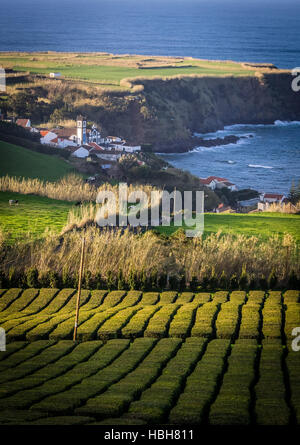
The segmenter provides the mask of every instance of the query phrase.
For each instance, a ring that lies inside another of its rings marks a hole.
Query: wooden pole
[[[83,235],[82,241],[81,256],[79,274],[78,291],[76,304],[76,308],[75,321],[74,328],[73,341],[75,342],[77,338],[77,333],[79,314],[80,301],[81,293],[82,278],[84,261],[85,240],[85,236]]]

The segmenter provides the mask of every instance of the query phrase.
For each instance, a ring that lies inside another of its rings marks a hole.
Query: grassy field
[[[300,324],[299,291],[288,290],[283,294],[276,291],[243,291],[207,293],[178,292],[146,293],[135,291],[82,291],[78,333],[79,342],[73,343],[71,339],[74,323],[76,289],[26,289],[0,290],[0,325],[6,330],[8,343],[6,352],[0,352],[0,424],[45,424],[49,425],[70,424],[132,425],[147,424],[276,425],[300,424],[299,378],[300,364],[298,354],[291,349],[292,329]]]
[[[61,73],[66,78],[79,79],[106,85],[120,85],[120,81],[125,78],[142,77],[187,75],[191,74],[195,74],[216,76],[221,75],[244,76],[254,75],[256,69],[245,68],[241,63],[210,61],[187,58],[182,59],[172,58],[133,56],[122,56],[103,54],[74,54],[76,53],[58,54],[54,53],[48,54],[4,53],[0,54],[0,66],[18,71],[24,71],[37,74],[48,74],[53,71]]]
[[[10,235],[11,241],[20,238],[29,233],[35,237],[41,237],[47,228],[55,232],[59,233],[67,221],[68,213],[73,204],[69,202],[62,201],[31,195],[22,195],[17,193],[7,192],[0,192],[0,228],[6,233]],[[19,200],[19,205],[10,206],[8,202],[10,199]]]
[[[204,234],[217,233],[220,229],[222,233],[239,234],[249,236],[257,236],[265,240],[269,239],[273,235],[277,234],[282,237],[285,233],[289,233],[298,241],[300,241],[300,215],[265,212],[264,213],[254,214],[221,214],[207,213],[204,217]],[[160,233],[170,235],[179,229],[173,226],[169,227],[162,227],[162,226],[155,229]]]
[[[69,210],[73,207],[72,203],[66,201],[62,201],[31,195],[25,195],[9,192],[0,192],[0,226],[4,231],[11,234],[12,239],[16,239],[21,237],[26,233],[31,232],[34,237],[40,237],[47,228],[59,233],[66,223]],[[278,234],[282,236],[286,233],[290,234],[298,241],[300,241],[300,215],[295,215],[274,213],[266,213],[257,214],[205,214],[205,229],[204,236],[213,233],[217,233],[220,229],[223,233],[230,234],[243,234],[247,236],[255,236],[259,237],[263,240],[267,240],[273,235]],[[159,227],[154,230],[167,235],[171,235],[179,228],[170,226],[172,227]],[[19,206],[9,206],[8,199],[19,199]]]
[[[72,167],[63,160],[57,157],[36,152],[6,142],[0,141],[0,177],[5,175],[29,178],[37,178],[49,181],[56,181],[69,173],[74,172],[74,168]]]

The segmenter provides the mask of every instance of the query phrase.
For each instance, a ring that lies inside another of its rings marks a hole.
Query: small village
[[[117,168],[119,161],[142,152],[142,147],[139,145],[129,145],[126,140],[118,136],[109,136],[103,137],[101,132],[97,125],[93,123],[89,125],[85,116],[79,115],[74,123],[74,127],[63,127],[59,126],[51,128],[36,128],[32,126],[30,119],[19,118],[15,120],[16,124],[31,132],[40,134],[40,143],[47,146],[66,150],[71,153],[71,157],[74,159],[75,165],[85,165],[95,163],[105,171],[109,178],[118,179]],[[253,198],[246,201],[239,201],[239,211],[248,207],[252,207],[252,211],[262,212],[267,210],[273,204],[281,206],[287,202],[287,197],[282,194],[264,192],[259,194],[257,198]],[[200,178],[200,183],[204,186],[214,191],[224,189],[234,192],[238,191],[237,185],[233,183],[226,178],[215,176],[210,176],[206,178]],[[230,213],[237,211],[227,204],[221,203],[214,210],[215,213]],[[138,166],[144,166],[145,162],[139,159],[134,159]],[[95,181],[96,176],[92,175],[87,180],[89,183]]]

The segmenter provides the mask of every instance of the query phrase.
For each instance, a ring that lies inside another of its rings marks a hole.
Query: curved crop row
[[[133,402],[130,406],[127,416],[134,419],[139,419],[159,423],[168,417],[169,413],[181,392],[183,383],[190,372],[201,356],[206,340],[195,338],[188,338],[178,351],[174,358],[169,361],[167,365],[163,370],[161,376],[147,389],[142,393],[141,398],[137,401]]]
[[[65,391],[60,392],[55,395],[47,397],[39,403],[33,405],[31,409],[47,412],[63,414],[67,413],[84,404],[87,400],[108,389],[110,386],[126,376],[129,372],[133,371],[136,367],[152,349],[155,343],[153,339],[144,339],[137,339],[117,358],[109,365],[95,374],[86,378],[76,385]]]
[[[28,388],[35,386],[34,389],[24,389],[23,391],[19,391],[11,397],[6,397],[4,400],[20,409],[28,408],[35,403],[37,403],[51,396],[67,390],[74,385],[78,384],[84,379],[93,375],[110,365],[120,354],[128,348],[129,344],[128,340],[112,340],[106,345],[102,347],[98,350],[90,357],[88,361],[77,364],[74,368],[68,371],[64,374],[56,378],[54,381],[45,379],[44,383],[35,385],[36,381],[33,375],[23,379],[22,380]],[[85,346],[91,343],[85,343]]]
[[[129,321],[126,326],[122,329],[121,333],[123,337],[128,338],[134,338],[142,336],[145,329],[148,323],[151,318],[156,312],[160,310],[161,306],[157,305],[153,306],[154,305],[150,305],[141,308]]]
[[[281,425],[288,425],[290,413],[285,400],[286,396],[286,393],[282,368],[283,347],[280,340],[273,340],[264,340],[263,343],[259,368],[259,380],[255,387],[256,399],[255,411],[257,423],[261,425],[272,425],[276,424]]]
[[[168,336],[173,337],[177,337],[184,338],[189,336],[190,331],[193,324],[196,312],[198,305],[193,303],[187,303],[179,308],[170,324]]]
[[[257,350],[257,344],[255,340],[237,340],[232,347],[232,351],[228,361],[228,369],[224,376],[219,394],[210,409],[209,420],[210,424],[221,425],[235,425],[237,424],[246,425],[250,424],[250,411],[251,395],[250,388],[255,376],[255,362]]]
[[[194,326],[191,331],[191,336],[200,337],[211,337],[213,333],[214,329],[214,323],[218,310],[218,305],[213,301],[205,304],[197,309]]]
[[[244,303],[238,303],[229,301],[221,305],[221,309],[217,317],[216,322],[216,330],[217,338],[228,338],[232,339],[235,337],[237,330],[239,321],[240,311],[241,305]]]
[[[180,340],[168,339],[162,339],[157,343],[149,354],[138,366],[135,370],[128,374],[118,382],[111,386],[108,390],[96,397],[89,399],[86,405],[76,410],[76,414],[85,415],[89,414],[104,417],[119,416],[126,410],[131,402],[139,397],[143,390],[149,386],[157,377],[159,373],[181,344]]]
[[[273,339],[277,338],[281,338],[282,318],[282,311],[281,296],[280,292],[270,292],[266,300],[262,311],[263,323],[262,329],[263,337],[267,339],[269,338]]]
[[[216,389],[218,380],[222,373],[224,368],[224,361],[229,350],[230,344],[229,340],[218,340],[209,341],[206,351],[196,366],[192,373],[188,376],[184,390],[180,396],[175,407],[172,408],[169,417],[169,421],[173,424],[198,424],[203,422],[208,408]]]
[[[167,332],[170,323],[179,306],[175,304],[166,304],[157,312],[154,315],[150,320],[148,325],[144,333],[144,337],[149,337],[160,338],[165,336]]]

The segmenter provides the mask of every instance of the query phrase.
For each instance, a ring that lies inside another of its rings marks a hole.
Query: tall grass
[[[271,203],[265,211],[268,212],[276,212],[290,214],[295,214],[300,213],[300,201],[299,201],[294,205],[291,203],[283,203],[282,205],[278,203]]]
[[[115,276],[120,270],[127,279],[132,269],[138,272],[145,272],[148,276],[154,271],[175,276],[185,275],[187,282],[194,277],[201,281],[213,271],[219,277],[224,270],[227,277],[241,273],[243,269],[247,271],[249,278],[259,280],[262,276],[267,277],[275,270],[279,283],[286,283],[292,271],[300,273],[300,264],[298,248],[295,241],[290,235],[281,239],[275,236],[267,242],[262,242],[259,238],[253,237],[213,234],[204,239],[200,238],[187,239],[183,233],[179,232],[167,240],[150,231],[140,235],[134,235],[126,229],[124,233],[117,231],[101,230],[95,226],[90,226],[85,229],[86,243],[85,270],[89,270],[93,276],[99,273],[106,278],[111,271]],[[2,261],[1,268],[7,272],[11,266],[20,271],[30,267],[35,267],[42,273],[50,270],[59,273],[64,269],[74,275],[78,272],[81,244],[82,230],[73,230],[68,232],[62,237],[58,237],[50,233],[43,241],[35,241],[7,246],[2,254]]]

